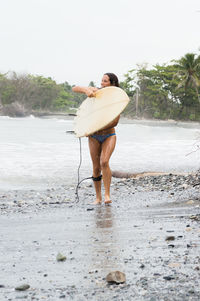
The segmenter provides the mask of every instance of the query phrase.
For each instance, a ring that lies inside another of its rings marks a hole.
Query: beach
[[[94,190],[90,180],[83,182],[79,188],[79,201],[76,198],[74,185],[69,186],[63,185],[42,190],[5,190],[0,193],[1,219],[0,226],[1,275],[0,286],[0,300],[15,300],[19,299],[32,300],[135,300],[200,300],[200,246],[199,242],[200,234],[200,189],[198,173],[180,175],[170,174],[163,175],[145,175],[129,178],[113,178],[111,190],[113,203],[109,206],[103,204],[95,206],[91,204],[94,199]],[[118,270],[126,274],[126,282],[121,284],[108,284],[105,277],[109,272]],[[16,291],[15,288],[23,284],[27,284],[31,287],[24,291]],[[56,257],[58,253],[65,255],[67,260],[61,262],[56,261]]]
[[[122,118],[117,128],[117,145],[110,162],[112,173],[111,198],[113,203],[109,206],[92,204],[95,198],[92,180],[83,181],[79,186],[77,199],[76,190],[78,179],[78,167],[82,155],[82,163],[79,172],[80,180],[92,175],[92,168],[88,150],[87,139],[83,138],[80,145],[78,140],[73,134],[73,119],[54,116],[46,118],[38,118],[31,116],[24,118],[9,118],[5,116],[0,118],[0,159],[0,268],[0,300],[44,300],[53,301],[62,299],[79,301],[90,300],[151,300],[200,300],[200,248],[199,244],[200,232],[200,177],[199,170],[200,162],[198,142],[199,123],[182,123],[170,121],[130,120]],[[118,284],[108,284],[106,276],[112,271],[119,271],[125,274],[126,282]],[[57,261],[58,256],[66,260]]]

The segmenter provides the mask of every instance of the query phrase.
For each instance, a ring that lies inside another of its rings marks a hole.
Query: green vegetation
[[[124,76],[124,80],[120,84],[132,100],[127,107],[124,114],[130,117],[145,118],[166,119],[200,121],[200,55],[192,53],[188,53],[178,60],[173,60],[170,64],[156,65],[149,69],[147,65],[140,66],[127,72]],[[28,114],[38,114],[59,112],[68,113],[74,113],[76,109],[85,98],[85,95],[72,92],[72,86],[67,82],[58,85],[51,77],[46,78],[42,76],[24,75],[18,75],[14,72],[6,74],[0,74],[0,113],[5,115],[16,116],[24,116]],[[90,81],[89,86],[95,86],[94,82]]]
[[[53,80],[50,77],[46,78],[42,76],[24,75],[18,75],[14,72],[10,74],[0,74],[0,110],[2,110],[2,114],[14,116],[24,116],[32,113],[32,114],[56,112],[61,112],[66,113],[75,112],[75,110],[85,98],[85,96],[80,94],[74,93],[72,90],[72,86],[67,82],[60,84],[58,84]]]
[[[147,66],[140,66],[136,69],[131,70],[125,75],[125,79],[121,84],[122,87],[133,100],[126,109],[125,113],[128,115],[138,117],[161,119],[167,119],[199,121],[200,119],[200,99],[199,95],[200,91],[200,55],[198,56],[192,53],[188,53],[179,60],[173,61],[169,64],[161,65],[155,65],[152,69],[148,69]]]

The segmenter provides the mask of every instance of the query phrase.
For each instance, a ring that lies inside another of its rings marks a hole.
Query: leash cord
[[[80,169],[82,162],[82,151],[81,138],[79,138],[80,152],[80,160],[78,168],[78,182],[76,187],[76,191],[75,193],[77,202],[79,201],[79,197],[78,192],[79,186],[83,181],[88,179],[92,179],[94,177],[89,177],[85,178],[80,181]]]

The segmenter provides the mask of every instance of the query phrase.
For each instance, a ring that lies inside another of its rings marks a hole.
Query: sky
[[[123,81],[124,74],[140,65],[147,63],[150,67],[156,64],[170,63],[172,59],[179,59],[188,52],[199,53],[200,47],[200,0],[194,0],[72,0],[0,0],[0,73],[12,71],[22,74],[26,73],[50,77],[58,83],[67,82],[72,85],[88,85],[90,81],[94,81],[96,85],[100,85],[102,75],[107,72],[114,72]]]

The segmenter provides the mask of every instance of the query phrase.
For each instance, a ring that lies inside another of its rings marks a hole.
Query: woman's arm
[[[73,88],[72,86],[72,91],[74,92],[86,94],[88,97],[94,97],[95,95],[95,93],[98,89],[94,87],[86,87],[74,86]]]

